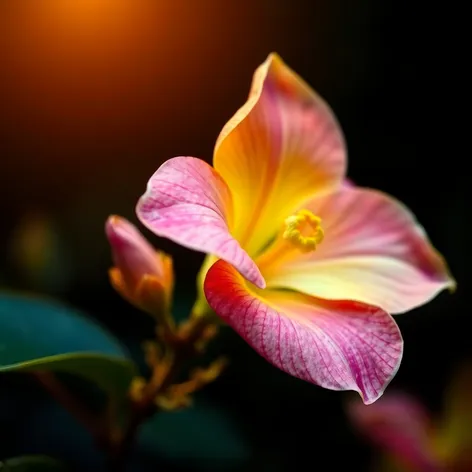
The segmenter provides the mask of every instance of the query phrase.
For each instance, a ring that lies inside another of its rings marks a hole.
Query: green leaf
[[[114,337],[85,315],[56,302],[40,298],[3,292],[0,296],[0,372],[23,371],[50,371],[77,375],[90,381],[109,393],[122,396],[127,389],[132,378],[135,374],[135,367],[125,350]]]
[[[249,458],[249,450],[244,438],[235,421],[230,418],[227,413],[208,404],[198,402],[193,406],[185,410],[174,412],[160,412],[143,426],[139,439],[139,450],[157,454],[161,457],[179,464],[190,464],[198,470],[230,470],[245,463]]]
[[[116,394],[121,396],[125,394],[135,373],[134,366],[130,361],[116,357],[109,356],[91,353],[72,353],[55,356],[51,356],[11,365],[7,366],[0,366],[0,372],[7,372],[11,371],[22,372],[31,372],[44,371],[73,374],[81,377],[94,383],[102,389],[112,394]]]
[[[0,471],[5,472],[65,472],[67,469],[63,464],[51,458],[44,456],[33,456],[25,456],[8,459],[4,461],[0,461]]]

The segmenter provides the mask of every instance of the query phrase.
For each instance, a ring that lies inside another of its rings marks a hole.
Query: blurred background
[[[465,268],[471,254],[466,253],[467,221],[465,203],[466,177],[457,144],[458,128],[453,106],[463,95],[456,78],[460,73],[449,52],[456,45],[448,33],[455,26],[447,6],[436,10],[427,2],[314,0],[1,0],[0,11],[0,286],[52,295],[92,315],[124,341],[132,353],[139,353],[139,343],[151,333],[148,319],[125,302],[109,287],[107,273],[111,260],[103,228],[108,214],[120,214],[135,222],[134,207],[150,176],[164,160],[177,155],[193,155],[211,161],[213,146],[222,126],[246,99],[253,71],[274,50],[331,104],[345,132],[349,153],[349,175],[357,184],[381,189],[396,196],[410,207],[427,230],[434,245],[443,253],[460,287],[454,295],[443,293],[430,304],[398,318],[406,344],[403,364],[391,387],[412,392],[434,412],[441,410],[441,398],[456,365],[472,356]],[[366,471],[373,452],[348,423],[344,408],[347,395],[326,391],[292,378],[268,365],[228,329],[211,350],[228,355],[233,361],[224,376],[198,396],[198,407],[189,415],[163,421],[159,437],[143,440],[136,470],[297,470],[304,465]],[[40,390],[20,405],[25,379],[0,377],[0,429],[0,458],[26,453],[46,452],[65,459],[79,470],[91,470],[100,463],[86,434],[63,412],[54,410]],[[153,243],[174,255],[178,280],[176,313],[184,317],[193,300],[195,276],[203,257],[145,233]]]

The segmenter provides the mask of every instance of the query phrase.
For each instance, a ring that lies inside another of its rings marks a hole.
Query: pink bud
[[[128,288],[136,288],[144,275],[151,275],[160,278],[164,278],[164,267],[163,262],[159,255],[133,224],[121,217],[113,215],[109,217],[106,223],[106,233],[111,246],[114,263],[116,267],[120,270],[124,282]]]
[[[126,299],[136,306],[161,320],[169,325],[171,319],[168,319],[174,280],[173,275],[172,258],[164,253],[153,248],[135,226],[125,219],[117,216],[110,216],[106,223],[106,232],[111,248],[115,266],[110,271],[110,280],[114,288]]]

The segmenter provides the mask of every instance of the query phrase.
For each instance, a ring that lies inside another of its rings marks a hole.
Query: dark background
[[[418,396],[432,412],[440,412],[442,395],[457,364],[471,357],[469,322],[470,306],[465,304],[468,226],[464,195],[468,180],[463,162],[467,151],[458,149],[460,118],[456,112],[465,94],[457,78],[463,74],[451,53],[461,48],[453,35],[458,14],[444,4],[439,11],[427,2],[376,1],[188,0],[2,0],[0,7],[0,249],[0,282],[3,286],[49,293],[90,313],[137,352],[140,340],[150,335],[148,320],[113,293],[106,276],[111,260],[102,225],[108,215],[116,212],[136,222],[134,207],[150,176],[164,160],[177,155],[193,155],[210,161],[215,140],[224,123],[246,99],[253,71],[274,50],[331,104],[345,132],[349,153],[349,176],[359,185],[378,188],[396,196],[410,207],[427,230],[434,245],[443,253],[459,285],[455,295],[444,293],[428,305],[397,318],[405,340],[404,362],[390,389],[404,389]],[[355,433],[344,415],[347,395],[323,390],[287,376],[262,360],[228,329],[212,349],[230,356],[232,364],[223,377],[199,396],[198,401],[218,407],[219,414],[229,417],[243,447],[212,461],[212,449],[225,448],[218,441],[205,447],[206,466],[177,444],[171,458],[151,447],[145,463],[153,470],[202,470],[216,464],[220,470],[290,471],[308,467],[365,471],[372,452]],[[6,408],[18,415],[17,421],[7,414],[8,432],[0,442],[0,458],[41,449],[57,455],[86,470],[97,465],[90,445],[70,418],[44,423],[48,402],[39,391],[27,407]],[[145,233],[152,242],[174,255],[178,282],[179,316],[192,304],[195,276],[203,257]],[[22,378],[2,379],[2,390],[9,401],[23,389]],[[212,423],[203,416],[189,426],[204,436]],[[173,433],[177,441],[186,442],[185,423],[182,432]]]

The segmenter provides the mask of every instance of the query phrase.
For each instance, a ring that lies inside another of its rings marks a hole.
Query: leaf
[[[89,318],[77,311],[55,302],[40,298],[3,292],[0,296],[0,372],[23,371],[36,371],[43,370],[73,374],[89,380],[110,393],[123,395],[135,373],[134,365],[125,350],[114,337]]]
[[[0,461],[0,471],[3,472],[65,472],[67,469],[63,464],[49,457],[32,455],[33,456],[25,456],[8,459],[4,461]]]
[[[167,413],[161,412],[140,428],[138,437],[129,460],[129,471],[152,472],[161,471],[226,472],[245,471],[249,469],[249,461],[255,460],[252,456],[254,444],[247,437],[247,425],[240,424],[226,411],[210,404],[199,401],[206,394],[202,391],[194,406],[184,411]],[[17,434],[14,443],[20,442],[29,451],[62,458],[67,462],[75,465],[77,471],[87,471],[104,470],[103,455],[97,448],[87,431],[80,426],[68,412],[52,401],[42,404],[41,408],[36,408],[16,422],[13,434]],[[280,470],[269,466],[261,470]]]
[[[147,423],[143,425],[138,443],[140,452],[157,453],[161,458],[180,464],[190,464],[198,470],[230,470],[245,463],[249,458],[248,446],[234,421],[223,411],[204,403],[196,401],[195,405],[181,411],[173,412],[160,412]]]
[[[10,423],[11,430],[9,443],[0,445],[13,456],[18,449],[21,453],[36,454],[57,458],[71,465],[70,472],[95,471],[105,471],[105,454],[97,446],[96,442],[88,430],[79,423],[74,416],[51,398],[46,397],[42,399],[31,398],[33,404],[27,414],[18,413],[16,421]]]
[[[125,394],[135,373],[132,362],[120,358],[91,353],[72,353],[67,354],[42,358],[2,367],[0,367],[0,372],[7,372],[11,371],[24,372],[46,371],[67,373],[80,376],[94,383],[104,390],[113,393],[121,395]]]

